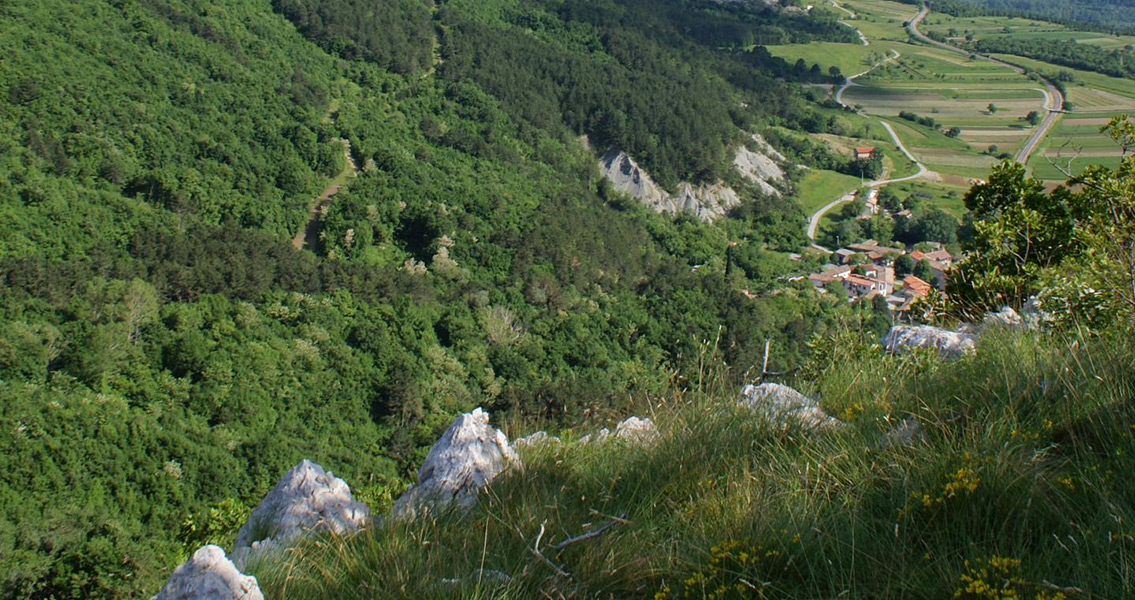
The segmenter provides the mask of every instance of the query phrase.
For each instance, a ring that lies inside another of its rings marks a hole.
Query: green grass
[[[860,178],[825,170],[813,170],[797,184],[798,193],[796,198],[803,208],[806,214],[810,215],[825,205],[845,194],[860,188]]]
[[[868,46],[852,44],[824,42],[805,44],[775,45],[765,47],[772,55],[783,58],[792,63],[799,59],[804,59],[809,65],[818,63],[825,74],[831,66],[837,66],[845,76],[854,75],[866,70],[874,63],[881,50],[874,45]],[[883,49],[882,54],[887,54]]]
[[[1081,588],[1068,598],[1122,598],[1135,591],[1135,436],[1135,349],[1128,335],[1082,340],[1002,332],[984,336],[976,353],[951,364],[926,355],[887,356],[848,333],[832,338],[796,384],[849,425],[826,432],[768,425],[733,404],[736,392],[710,373],[703,388],[680,391],[651,403],[662,437],[647,447],[572,444],[523,450],[524,469],[494,483],[471,513],[373,528],[351,538],[317,538],[254,570],[268,598],[301,600],[393,598],[797,598],[965,598],[966,575],[1020,598],[1033,598],[1053,586]],[[908,447],[883,443],[883,434],[909,414],[923,426],[926,438]],[[615,520],[606,534],[556,551],[554,544]],[[989,561],[1004,564],[1003,578],[979,571]],[[542,530],[538,555],[531,550]]]

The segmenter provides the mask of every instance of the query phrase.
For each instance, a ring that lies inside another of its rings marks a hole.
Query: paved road
[[[912,175],[899,178],[876,180],[866,183],[867,187],[875,188],[894,183],[909,181],[923,177],[930,172],[923,164],[917,161],[907,149],[892,127],[888,122],[879,120],[901,152],[918,167],[918,172]],[[810,217],[806,235],[812,240],[811,247],[826,252],[830,252],[830,250],[815,243],[815,236],[818,226],[824,215],[842,204],[852,201],[856,198],[855,193],[849,193],[824,206]]]
[[[837,103],[846,108],[850,108],[842,99],[844,92],[850,87],[855,85],[854,80],[867,74],[886,63],[891,62],[899,58],[902,55],[896,51],[892,50],[891,55],[873,65],[868,69],[857,74],[845,78],[845,82],[836,91],[834,97]]]
[[[918,172],[912,175],[900,178],[876,180],[866,183],[867,187],[875,188],[889,184],[913,180],[924,176],[929,172],[924,165],[915,159],[902,142],[890,124],[880,119],[881,124],[887,131],[896,145],[904,155],[918,167]],[[842,204],[852,201],[856,198],[855,193],[848,193],[827,204],[811,215],[806,233],[811,242],[811,247],[820,251],[830,252],[830,250],[815,243],[815,236],[818,226],[824,215]],[[840,105],[846,108],[850,108],[842,99],[844,92],[854,84],[854,79],[863,76],[882,65],[897,59],[901,55],[896,51],[892,50],[891,56],[878,62],[865,71],[846,78],[844,84],[836,91],[834,98]],[[854,13],[836,4],[833,0],[832,4],[848,13],[854,17]],[[866,46],[867,41],[862,32],[856,29]]]
[[[870,45],[870,43],[861,30],[860,30],[852,24],[842,20],[838,22],[855,30],[859,38],[862,45],[866,46]],[[834,0],[830,0],[832,6],[848,14],[851,19],[857,18],[857,14],[840,5]]]
[[[1015,157],[1016,163],[1027,164],[1029,158],[1046,136],[1063,111],[1064,99],[1060,91],[1047,79],[1041,78],[1047,90],[1046,108],[1049,113]],[[957,53],[966,54],[972,54],[963,49],[931,39],[918,30],[918,26],[930,12],[929,5],[923,5],[921,11],[909,23],[909,32],[919,41]],[[991,57],[973,53],[980,58],[1004,66],[1020,74],[1025,74],[1027,70],[1016,65]]]

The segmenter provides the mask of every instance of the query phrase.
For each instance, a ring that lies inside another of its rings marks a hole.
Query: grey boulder
[[[881,343],[887,351],[896,353],[916,349],[931,349],[936,350],[942,358],[955,359],[975,350],[976,335],[969,333],[952,331],[930,326],[922,325],[917,326],[897,325],[891,328],[883,338]]]

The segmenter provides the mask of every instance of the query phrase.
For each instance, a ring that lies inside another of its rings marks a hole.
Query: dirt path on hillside
[[[314,201],[310,217],[303,230],[299,231],[292,240],[293,247],[297,249],[306,248],[313,251],[318,247],[318,240],[320,223],[328,208],[333,198],[345,185],[345,180],[358,176],[358,170],[350,151],[350,144],[348,140],[342,138],[338,141],[342,144],[346,164],[343,170]]]

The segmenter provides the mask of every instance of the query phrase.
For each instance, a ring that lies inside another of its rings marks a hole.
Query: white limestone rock
[[[983,329],[994,327],[1014,328],[1023,326],[1024,322],[1021,316],[1014,310],[1006,305],[1001,311],[988,313],[984,317],[982,325]]]
[[[657,427],[650,418],[641,419],[637,417],[633,416],[617,424],[614,436],[617,438],[623,439],[634,445],[645,445],[654,441],[659,435]]]
[[[242,567],[253,554],[259,555],[272,549],[285,547],[307,533],[322,529],[337,534],[350,533],[366,525],[370,518],[369,508],[354,499],[347,484],[317,464],[305,459],[281,478],[274,489],[266,496],[252,513],[248,521],[238,532],[232,558]]]
[[[394,518],[412,518],[418,514],[451,506],[461,509],[471,508],[475,503],[479,492],[497,476],[508,469],[518,469],[522,467],[520,459],[503,432],[489,425],[489,414],[479,408],[458,417],[431,449],[418,473],[418,482],[394,503],[393,512]]]
[[[628,154],[612,146],[600,159],[599,166],[602,176],[608,179],[616,191],[629,195],[657,212],[675,214],[682,212],[692,213],[706,223],[725,216],[728,211],[740,204],[740,198],[733,189],[720,183],[710,185],[704,184],[697,186],[684,182],[679,185],[677,194],[672,195],[655,183],[649,175]]]
[[[669,194],[654,182],[650,176],[628,155],[617,148],[612,147],[600,159],[600,170],[602,175],[609,180],[616,191],[628,195],[661,212],[660,206],[667,205],[669,201]]]
[[[922,325],[917,326],[897,325],[891,328],[883,338],[881,343],[888,352],[900,352],[912,349],[936,349],[942,358],[949,359],[955,359],[975,350],[976,336],[970,333],[956,332],[930,326]]]
[[[265,600],[255,577],[242,574],[226,556],[223,549],[214,545],[208,545],[197,550],[188,561],[175,569],[164,587],[152,600]]]
[[[742,145],[736,152],[733,163],[734,167],[742,177],[754,184],[765,193],[771,196],[780,197],[780,192],[768,182],[773,181],[783,181],[785,176],[784,172],[771,155],[776,151],[758,138],[754,137],[763,146],[762,153],[755,152]],[[783,161],[784,157],[776,153],[779,159]]]
[[[548,434],[544,431],[537,431],[527,436],[516,439],[513,443],[514,448],[543,446],[548,445],[557,445],[561,443],[560,438]]]
[[[589,434],[585,435],[578,440],[578,444],[585,444],[595,442],[601,442],[607,440],[611,435],[610,429],[603,428],[594,434]]]
[[[789,386],[773,383],[763,383],[759,385],[746,385],[741,391],[738,403],[772,423],[784,426],[795,423],[808,428],[824,429],[843,425],[843,423],[831,417],[815,402]]]

